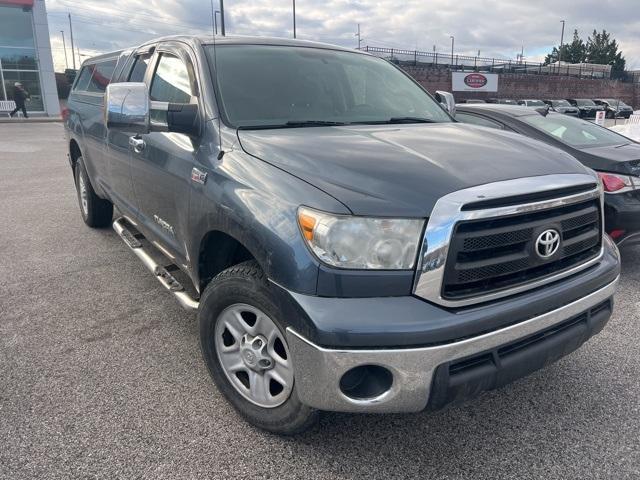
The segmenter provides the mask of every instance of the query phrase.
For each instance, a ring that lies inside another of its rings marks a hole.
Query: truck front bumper
[[[585,296],[563,306],[512,325],[486,333],[441,344],[419,348],[333,349],[316,345],[291,328],[287,328],[287,338],[295,369],[296,390],[301,401],[305,404],[322,410],[354,412],[398,413],[420,411],[428,407],[436,408],[471,397],[482,391],[498,387],[538,369],[573,351],[602,328],[610,317],[613,305],[612,299],[618,279]],[[359,388],[358,381],[370,383]]]

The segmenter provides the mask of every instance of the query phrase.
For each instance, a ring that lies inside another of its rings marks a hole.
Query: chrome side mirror
[[[150,104],[148,90],[145,83],[127,82],[121,83],[112,83],[107,86],[104,98],[104,106],[105,124],[107,129],[118,130],[134,133],[145,134],[149,133],[151,129],[150,120]]]
[[[444,91],[436,91],[435,96],[436,100],[445,108],[451,116],[455,117],[456,112],[455,99],[452,93]]]

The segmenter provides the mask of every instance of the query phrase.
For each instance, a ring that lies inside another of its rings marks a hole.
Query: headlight
[[[303,207],[298,210],[298,222],[305,241],[316,256],[323,262],[332,266],[347,269],[404,270],[412,269],[415,263],[424,221],[420,219],[393,219],[330,214]]]
[[[603,183],[605,192],[610,193],[622,193],[630,191],[640,187],[640,178],[626,175],[615,174],[606,172],[597,172],[598,175]]]

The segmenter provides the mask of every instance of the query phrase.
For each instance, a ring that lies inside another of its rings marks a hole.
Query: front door
[[[137,217],[138,206],[137,199],[135,198],[131,173],[132,152],[128,139],[136,133],[117,130],[107,130],[107,145],[106,160],[109,170],[109,178],[110,194],[119,208],[126,214]],[[139,52],[134,56],[133,63],[129,71],[124,75],[120,81],[137,82],[143,82],[152,54],[148,52]]]
[[[146,228],[152,232],[152,241],[178,263],[188,264],[185,234],[188,228],[188,215],[192,170],[199,145],[197,138],[185,134],[169,132],[154,132],[149,134],[134,136],[138,146],[132,146],[131,172],[135,194],[138,201],[140,220]],[[184,48],[173,44],[164,44],[156,49],[153,62],[153,74],[146,76],[148,82],[151,101],[174,103],[198,103],[197,84],[190,58]],[[151,117],[153,122],[153,111]]]

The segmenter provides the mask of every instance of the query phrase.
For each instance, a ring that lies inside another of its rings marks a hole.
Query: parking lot
[[[0,125],[0,256],[3,265],[0,280],[0,479],[127,478],[303,478],[307,479],[396,478],[506,479],[559,478],[640,478],[640,248],[623,249],[623,272],[614,315],[605,330],[572,355],[542,371],[474,401],[434,414],[368,416],[325,414],[318,428],[298,438],[281,438],[254,429],[241,420],[216,389],[200,356],[196,316],[182,310],[111,230],[91,231],[81,221],[66,155],[62,123]]]

